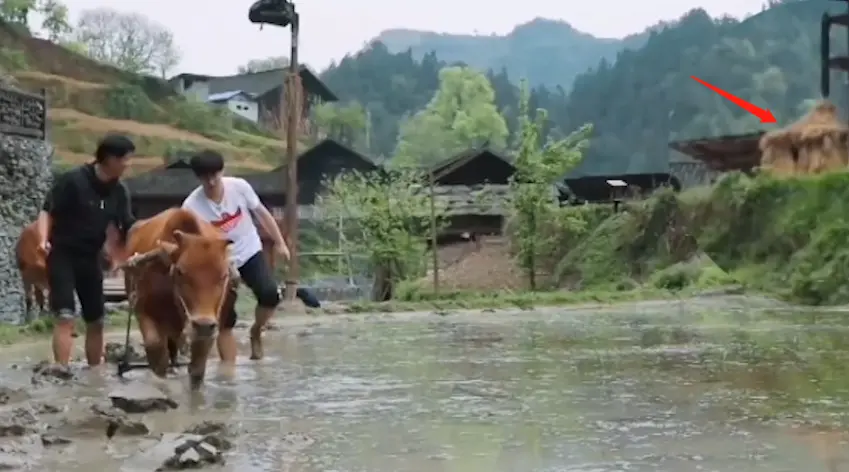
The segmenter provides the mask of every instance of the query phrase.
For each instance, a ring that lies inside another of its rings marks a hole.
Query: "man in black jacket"
[[[40,249],[48,254],[47,260],[51,310],[56,316],[52,344],[55,361],[61,365],[68,365],[71,356],[75,315],[75,292],[80,302],[83,319],[86,323],[85,350],[88,364],[92,366],[101,364],[103,349],[103,322],[105,314],[103,287],[103,274],[98,255],[105,242],[108,225],[113,222],[124,238],[135,221],[131,211],[129,192],[120,179],[127,166],[130,155],[136,150],[133,144],[126,136],[110,135],[100,141],[95,154],[95,162],[78,167],[63,174],[56,179],[39,214],[37,227],[41,241]]]

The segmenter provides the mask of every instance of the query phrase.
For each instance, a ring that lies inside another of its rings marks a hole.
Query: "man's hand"
[[[290,253],[284,241],[280,241],[276,243],[275,242],[274,247],[275,253],[285,261],[289,261],[290,257]]]
[[[48,255],[51,249],[51,245],[49,241],[45,240],[43,240],[38,244],[38,249],[42,254],[47,255]]]

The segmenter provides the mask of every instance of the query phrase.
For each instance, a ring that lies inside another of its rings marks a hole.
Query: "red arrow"
[[[759,118],[762,123],[777,123],[776,119],[770,110],[761,108],[753,104],[731,94],[694,76],[691,76],[692,79],[698,82],[753,115]]]

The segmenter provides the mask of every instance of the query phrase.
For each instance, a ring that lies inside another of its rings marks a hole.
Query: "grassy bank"
[[[415,299],[402,299],[385,302],[358,301],[344,304],[344,311],[348,313],[381,313],[415,311],[442,311],[466,309],[531,309],[535,307],[569,305],[587,303],[612,303],[656,299],[670,299],[686,295],[666,290],[645,289],[645,290],[611,291],[598,290],[574,291],[510,292],[482,293],[466,292],[455,292],[443,293],[438,296],[433,294],[421,294]]]
[[[623,273],[639,276],[656,286],[671,288],[734,282],[796,303],[812,305],[840,304],[849,302],[849,247],[849,174],[841,172],[819,176],[805,176],[779,179],[764,175],[751,178],[741,174],[727,174],[712,188],[694,190],[680,194],[662,193],[621,218],[620,229],[609,234],[614,250],[611,259]],[[707,264],[693,262],[696,257],[711,260]]]
[[[44,317],[25,324],[20,325],[0,324],[0,345],[7,345],[22,342],[40,339],[46,339],[51,335],[53,327],[53,318],[48,315]],[[127,321],[127,315],[122,313],[117,313],[106,317],[106,325],[107,329],[112,329],[125,328]],[[82,334],[85,328],[84,323],[78,319],[76,327],[76,332]]]
[[[616,214],[609,205],[593,205],[563,208],[539,229],[542,250],[538,257],[538,273],[546,274],[544,291],[528,293],[506,291],[494,293],[430,293],[421,283],[398,286],[395,301],[384,303],[353,303],[348,308],[351,312],[480,308],[529,307],[594,302],[602,303],[683,297],[719,287],[736,286],[738,290],[760,292],[798,304],[817,305],[849,303],[849,194],[849,172],[778,179],[764,174],[753,178],[737,173],[724,175],[715,185],[681,192],[661,191],[645,201],[632,202]]]
[[[678,194],[664,190],[646,201],[632,203],[615,215],[610,208],[591,206],[562,209],[561,220],[572,223],[552,222],[548,231],[557,242],[552,253],[543,255],[552,274],[551,287],[581,292],[666,290],[674,292],[728,285],[738,285],[793,302],[812,305],[849,303],[849,176],[849,172],[778,179],[764,174],[751,178],[739,173],[724,175],[713,187],[692,189]]]

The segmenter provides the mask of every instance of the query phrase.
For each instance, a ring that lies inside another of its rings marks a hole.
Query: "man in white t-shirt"
[[[288,260],[289,252],[275,219],[262,203],[254,190],[245,179],[223,175],[224,162],[222,156],[216,152],[207,150],[194,155],[190,161],[191,170],[202,183],[183,202],[183,207],[192,211],[221,230],[232,242],[231,259],[238,269],[243,282],[251,289],[257,300],[255,321],[250,331],[251,359],[261,359],[263,355],[261,337],[262,329],[272,316],[281,299],[281,293],[272,271],[262,252],[262,243],[251,214],[255,216],[257,221],[273,239],[276,254]],[[223,309],[217,344],[222,363],[234,364],[237,354],[237,345],[232,330],[236,323],[235,298],[235,293]]]

